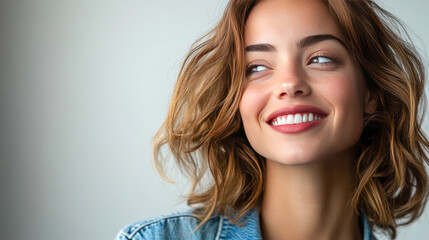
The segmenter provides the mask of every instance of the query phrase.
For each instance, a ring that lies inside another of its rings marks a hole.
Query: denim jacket
[[[193,231],[198,225],[200,221],[196,217],[192,216],[192,210],[173,213],[148,220],[141,221],[130,225],[121,230],[118,234],[115,240],[139,240],[148,239],[153,240],[176,239],[197,240],[201,239],[208,240],[221,240],[225,239],[244,240],[262,240],[262,238],[259,221],[259,214],[255,207],[239,220],[240,223],[246,223],[242,226],[237,226],[230,222],[226,217],[220,216],[213,216],[203,225],[195,231]],[[363,240],[377,240],[372,233],[366,216],[361,212],[359,220],[363,229]]]

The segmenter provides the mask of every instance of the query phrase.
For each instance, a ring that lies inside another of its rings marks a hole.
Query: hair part
[[[154,138],[154,157],[155,165],[162,176],[168,180],[165,170],[167,158],[162,155],[162,146],[168,146],[176,164],[191,181],[187,204],[196,208],[195,215],[202,220],[199,226],[203,224],[214,214],[224,215],[235,223],[250,210],[259,204],[264,190],[265,160],[252,149],[245,135],[238,108],[244,86],[244,27],[250,10],[261,1],[231,0],[217,26],[193,45],[183,64],[175,87],[166,119]],[[371,97],[378,104],[375,112],[366,116],[354,167],[355,189],[350,205],[357,213],[359,208],[367,215],[370,224],[388,232],[392,238],[396,238],[396,226],[409,224],[422,214],[428,195],[428,177],[424,164],[429,165],[428,153],[429,143],[421,127],[425,112],[425,100],[424,95],[425,71],[420,57],[408,37],[406,42],[401,35],[402,25],[395,17],[371,0],[325,0],[345,37],[347,48],[362,68]],[[207,185],[201,185],[206,175],[212,181]],[[398,224],[398,220],[404,218],[408,221]]]

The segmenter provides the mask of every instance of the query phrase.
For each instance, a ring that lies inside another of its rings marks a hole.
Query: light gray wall
[[[0,137],[0,191],[0,222],[2,239],[113,239],[118,230],[128,223],[186,207],[185,203],[178,203],[182,187],[166,184],[157,175],[151,163],[150,141],[161,124],[166,112],[170,95],[181,61],[192,43],[212,26],[220,16],[227,0],[183,0],[179,1],[167,0],[11,0],[0,2]],[[397,0],[384,0],[388,8],[406,22],[421,39],[417,43],[427,57],[425,46],[429,46],[429,32],[425,18],[429,9],[429,3],[424,0],[401,1]],[[422,239],[429,234],[429,209],[415,225],[399,229],[399,239]]]

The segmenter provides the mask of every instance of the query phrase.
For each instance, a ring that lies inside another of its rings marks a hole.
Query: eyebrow
[[[276,49],[273,45],[269,44],[257,44],[253,45],[250,45],[245,48],[245,51],[248,52],[256,51],[267,52],[271,52],[276,51]]]
[[[336,37],[332,35],[328,34],[322,34],[320,35],[314,35],[308,36],[304,38],[297,42],[297,47],[300,48],[304,48],[326,40],[334,40],[338,42],[346,48],[346,46],[343,41]],[[256,44],[245,47],[245,52],[259,51],[264,52],[271,52],[276,51],[276,49],[273,45],[265,43],[261,44]]]
[[[298,48],[304,48],[322,41],[329,40],[334,40],[338,42],[344,46],[345,48],[346,46],[343,41],[336,37],[332,35],[328,34],[323,34],[321,35],[314,35],[308,36],[300,40],[297,44]]]

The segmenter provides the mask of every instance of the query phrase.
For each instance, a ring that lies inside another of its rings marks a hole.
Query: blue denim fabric
[[[198,240],[202,239],[207,240],[220,240],[224,239],[245,240],[262,240],[259,219],[259,214],[255,207],[238,221],[246,224],[242,226],[235,225],[222,216],[213,216],[202,226],[193,232],[199,223],[199,220],[191,215],[192,210],[164,215],[153,219],[142,221],[129,225],[119,232],[115,240],[144,240],[142,239],[158,240],[175,239]],[[366,216],[361,212],[360,216],[361,226],[363,226],[363,240],[376,240],[372,232]]]

